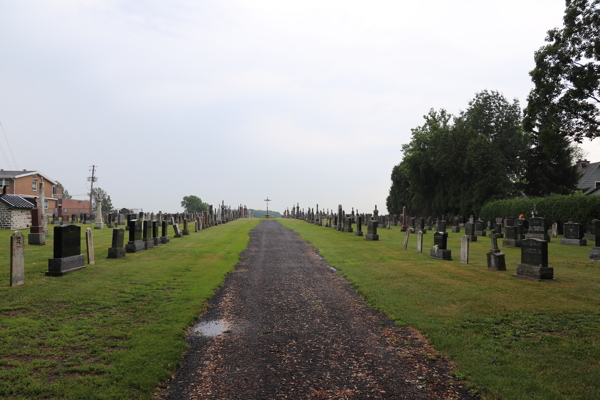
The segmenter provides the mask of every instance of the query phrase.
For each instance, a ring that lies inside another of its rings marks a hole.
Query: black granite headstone
[[[564,224],[564,238],[567,239],[582,239],[584,236],[584,227],[582,224],[578,223],[566,223],[568,224]]]
[[[124,246],[124,230],[122,229],[113,229],[112,242],[112,248],[123,248]]]
[[[132,242],[140,240],[142,240],[142,220],[130,219],[128,223],[129,231],[129,241]]]
[[[81,248],[80,227],[76,225],[59,225],[54,227],[54,253],[53,251],[54,258],[61,258],[73,256],[81,254]]]
[[[548,242],[538,239],[522,239],[521,256],[521,263],[524,264],[542,267],[548,267]]]
[[[435,232],[434,235],[434,246],[436,246],[437,244],[438,249],[447,249],[447,244],[448,234],[444,232]]]

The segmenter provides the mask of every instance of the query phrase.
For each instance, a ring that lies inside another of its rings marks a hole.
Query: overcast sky
[[[384,212],[392,168],[402,160],[401,145],[410,141],[411,128],[421,125],[429,108],[444,108],[455,114],[465,109],[475,93],[484,89],[501,91],[510,100],[518,98],[523,108],[532,85],[528,73],[534,67],[533,52],[543,45],[547,29],[561,26],[565,0],[427,1],[300,1],[16,1],[0,0],[0,123],[0,169],[35,169],[60,182],[78,199],[88,192],[89,166],[97,165],[98,186],[110,194],[114,206],[178,212],[183,195],[197,195],[204,201],[264,209],[266,196],[273,200],[268,208],[281,211],[299,201],[301,207],[337,208],[338,203],[369,213],[375,205]],[[589,160],[600,161],[599,141],[586,142]]]

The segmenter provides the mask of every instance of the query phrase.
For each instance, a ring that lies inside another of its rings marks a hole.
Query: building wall
[[[596,168],[584,181],[580,183],[579,188],[584,189],[592,189],[596,187],[595,184],[596,181],[600,181],[600,168]]]
[[[29,228],[31,225],[31,211],[27,209],[15,209],[9,206],[2,202],[0,202],[0,229],[12,229],[10,230]]]
[[[62,199],[62,214],[70,215],[75,214],[79,215],[81,213],[89,213],[89,207],[90,203],[89,200]]]

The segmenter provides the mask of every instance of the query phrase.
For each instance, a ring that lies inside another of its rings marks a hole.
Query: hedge
[[[593,195],[589,196],[580,193],[569,195],[554,195],[546,197],[503,200],[492,201],[486,204],[481,208],[480,217],[483,221],[493,220],[497,217],[517,217],[523,213],[528,220],[531,216],[531,212],[535,203],[538,217],[544,217],[547,222],[550,223],[555,220],[560,221],[561,224],[570,221],[581,223],[586,225],[594,219],[600,218],[600,196]]]

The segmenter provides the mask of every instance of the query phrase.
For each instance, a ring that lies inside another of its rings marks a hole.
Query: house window
[[[52,188],[52,192],[53,196],[56,195],[56,186],[53,185]]]
[[[32,184],[32,191],[37,191],[37,182],[33,181]]]
[[[1,184],[0,188],[4,188],[2,187],[7,186],[9,185],[9,179],[0,179],[0,184]]]
[[[596,188],[600,187],[600,181],[595,181],[595,188]]]

